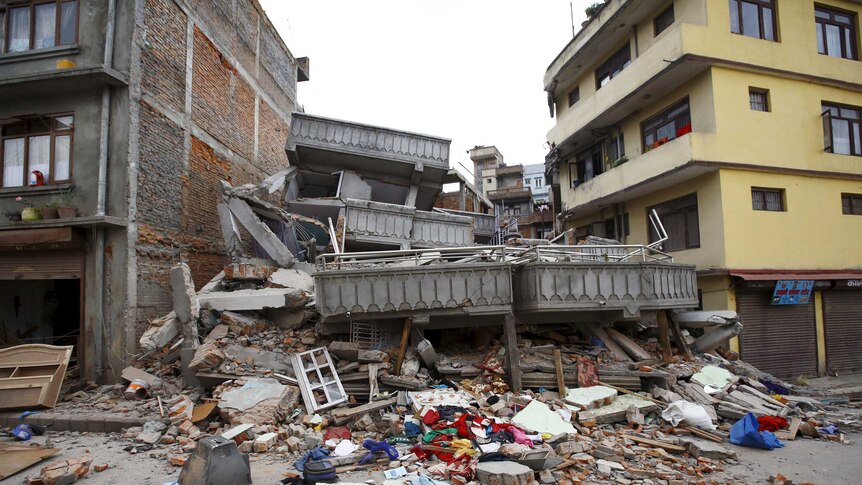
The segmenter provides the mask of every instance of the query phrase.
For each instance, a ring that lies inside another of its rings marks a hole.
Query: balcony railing
[[[352,153],[373,158],[381,158],[413,163],[421,163],[438,168],[449,170],[449,152],[450,140],[345,121],[314,116],[302,113],[293,113],[288,147],[305,146],[340,152]]]

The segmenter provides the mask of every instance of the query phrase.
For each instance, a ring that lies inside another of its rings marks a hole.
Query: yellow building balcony
[[[717,169],[713,166],[694,163],[697,151],[715,135],[700,133],[689,133],[636,157],[568,190],[562,190],[564,210],[577,214],[590,211],[600,207],[630,199],[681,183]]]

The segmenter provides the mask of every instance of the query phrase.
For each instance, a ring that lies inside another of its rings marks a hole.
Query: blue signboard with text
[[[783,305],[808,304],[813,290],[814,280],[781,280],[776,283],[771,303],[775,305]]]

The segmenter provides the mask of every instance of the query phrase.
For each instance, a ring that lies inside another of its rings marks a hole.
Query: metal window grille
[[[760,111],[769,111],[768,105],[767,96],[766,92],[758,90],[750,90],[749,92],[750,104],[751,110]]]

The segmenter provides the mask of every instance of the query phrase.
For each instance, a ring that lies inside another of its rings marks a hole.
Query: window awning
[[[727,270],[731,276],[739,277],[747,281],[791,280],[831,280],[862,279],[862,270],[857,270],[850,269],[846,270],[745,270]]]

